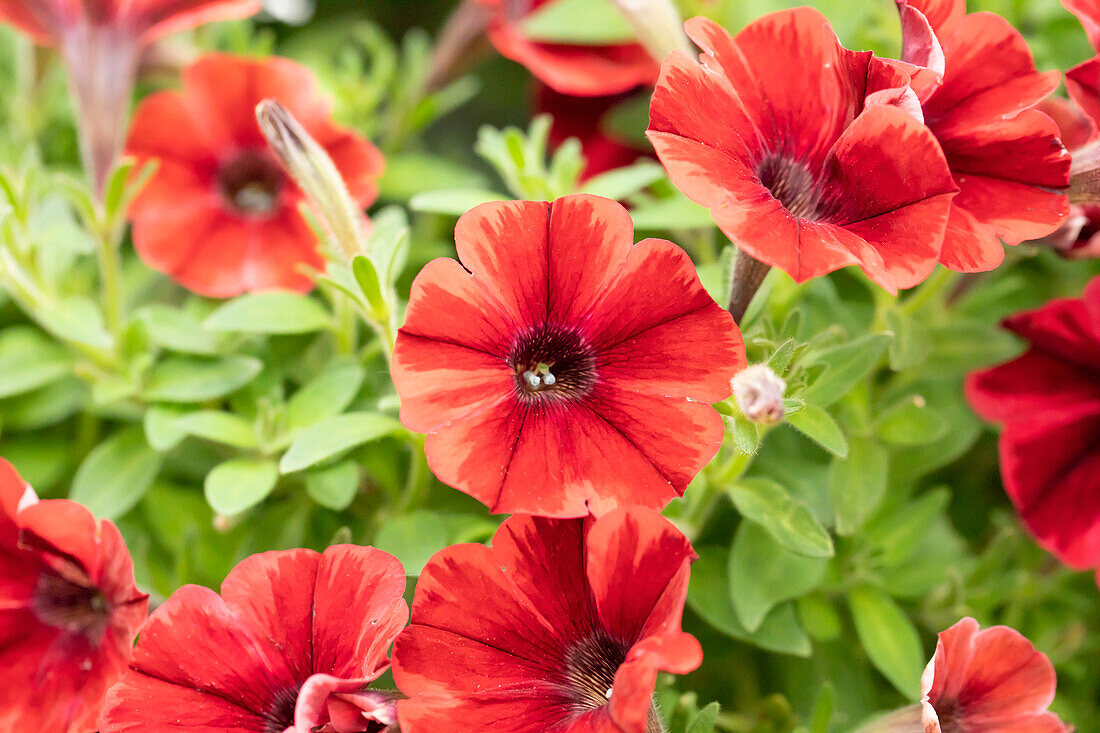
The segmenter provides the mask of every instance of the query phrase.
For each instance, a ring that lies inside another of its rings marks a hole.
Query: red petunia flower
[[[107,690],[123,674],[136,634],[147,614],[148,599],[135,588],[132,561],[118,529],[107,520],[97,523],[85,507],[68,500],[40,501],[9,463],[0,459],[0,730],[60,733],[87,733],[97,730],[97,721]]]
[[[720,25],[700,17],[686,22],[687,33],[704,51],[699,64],[678,51],[666,58],[651,105],[648,136],[674,184],[693,200],[709,208],[717,224],[745,253],[802,281],[851,265],[859,265],[870,278],[891,292],[918,284],[935,268],[955,186],[936,140],[919,119],[919,106],[908,86],[910,76],[869,54],[845,50],[823,16],[808,7],[768,14],[733,38]]]
[[[441,551],[429,562],[417,584],[410,627],[396,639],[394,654],[394,677],[400,689],[411,698],[397,703],[402,733],[506,731],[510,733],[540,733],[551,730],[567,733],[642,733],[658,729],[651,700],[658,671],[686,674],[699,666],[703,655],[697,640],[679,629],[694,552],[685,537],[656,512],[636,508],[616,510],[595,520],[559,520],[514,516],[501,525],[490,548],[480,545],[457,545]]]
[[[427,264],[414,281],[405,324],[398,334],[391,371],[401,402],[400,420],[411,430],[428,433],[425,454],[438,479],[479,499],[495,512],[567,517],[601,513],[622,503],[660,508],[679,494],[717,451],[723,438],[723,422],[709,404],[729,396],[731,376],[745,364],[744,347],[734,321],[705,291],[686,252],[667,241],[651,239],[632,246],[632,221],[624,208],[610,199],[576,194],[552,202],[498,202],[481,205],[461,217],[455,230],[459,262],[443,257]]]
[[[659,64],[640,42],[600,46],[551,43],[534,40],[525,35],[520,21],[531,13],[554,0],[476,0],[493,9],[494,13],[488,29],[489,38],[502,55],[523,65],[538,79],[562,94],[577,96],[604,96],[624,92],[641,85],[651,85],[657,77]]]
[[[392,698],[366,687],[388,669],[387,649],[408,620],[404,571],[397,559],[372,547],[331,546],[321,554],[305,549],[264,553],[247,558],[226,577],[219,594],[199,586],[183,586],[150,617],[143,630],[128,671],[111,691],[101,721],[101,733],[186,730],[195,733],[380,733],[395,721]]]
[[[1067,733],[1070,729],[1047,709],[1055,697],[1056,675],[1050,660],[1017,631],[1002,625],[979,630],[979,624],[973,618],[965,618],[940,634],[936,651],[922,678],[922,714],[925,733]]]
[[[1002,240],[1011,245],[1045,236],[1059,228],[1069,214],[1068,196],[1070,157],[1060,141],[1056,124],[1035,107],[1059,86],[1060,72],[1039,73],[1025,40],[1006,20],[992,13],[965,14],[964,0],[897,0],[906,36],[905,48],[926,48],[926,35],[913,18],[926,17],[942,51],[943,75],[916,76],[913,82],[926,122],[941,145],[960,193],[954,198],[940,262],[950,269],[965,272],[992,270],[1004,260]]]
[[[313,281],[300,270],[324,265],[316,239],[297,207],[304,196],[273,155],[255,119],[255,106],[265,98],[274,98],[289,110],[335,161],[354,200],[365,207],[374,200],[383,163],[381,153],[367,140],[331,122],[330,102],[318,92],[316,79],[307,68],[284,58],[250,59],[218,54],[205,57],[184,70],[182,91],[161,92],[144,99],[137,109],[126,150],[140,161],[159,159],[159,169],[131,206],[134,246],[147,264],[168,274],[195,293],[223,298],[254,290],[280,288],[308,291]]]
[[[1028,528],[1045,548],[1076,569],[1100,567],[1100,278],[1090,284],[1082,298],[1057,300],[1035,311],[1020,314],[1007,319],[1004,326],[1030,342],[1028,351],[1013,361],[971,375],[967,383],[967,396],[974,409],[986,419],[1005,424],[1000,439],[1001,472],[1007,492]]]
[[[629,165],[645,155],[643,151],[616,138],[614,134],[604,129],[606,116],[617,106],[632,96],[631,92],[603,97],[578,97],[563,95],[544,85],[539,85],[536,95],[536,112],[552,114],[553,122],[549,138],[551,144],[557,147],[571,137],[580,141],[586,162],[582,178],[587,179],[613,169]]]

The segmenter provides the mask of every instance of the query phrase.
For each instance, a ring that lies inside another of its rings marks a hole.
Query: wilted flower
[[[132,561],[117,527],[106,519],[98,523],[87,509],[71,500],[40,500],[10,464],[0,459],[0,612],[0,647],[3,651],[3,665],[0,669],[0,730],[60,733],[89,733],[97,730],[97,721],[107,690],[123,674],[137,632],[147,614],[148,598],[135,588]]]
[[[694,552],[685,537],[655,511],[623,508],[595,519],[558,520],[513,516],[501,525],[491,546],[459,545],[441,551],[429,562],[418,580],[410,627],[397,638],[394,651],[394,681],[411,698],[397,703],[402,733],[480,733],[489,729],[520,733],[568,732],[651,733],[662,731],[651,699],[659,670],[686,675],[702,662],[699,642],[679,628]]]
[[[732,381],[733,394],[738,406],[746,418],[753,423],[770,424],[780,422],[785,414],[784,397],[787,384],[765,364],[755,364],[737,373]]]
[[[368,685],[389,668],[387,650],[408,619],[404,570],[394,557],[373,548],[336,544],[320,554],[306,549],[264,553],[247,558],[226,577],[219,595],[210,589],[191,585],[182,587],[152,615],[143,630],[128,671],[111,691],[101,721],[101,733],[130,733],[176,730],[243,730],[276,733],[380,733],[394,722],[393,696],[368,689]]]
[[[544,516],[584,516],[629,503],[661,508],[678,495],[721,446],[723,421],[710,404],[729,396],[731,376],[744,364],[744,345],[731,317],[706,294],[688,254],[668,241],[649,239],[634,246],[632,221],[622,205],[593,195],[573,195],[552,202],[503,202],[480,205],[459,219],[455,235],[459,261],[441,258],[430,262],[414,280],[405,323],[397,338],[391,372],[401,403],[400,418],[408,429],[428,433],[425,449],[429,465],[440,480],[477,498],[496,512],[537,513]]]
[[[383,164],[381,153],[366,139],[331,122],[330,102],[318,92],[316,78],[307,68],[284,58],[251,59],[226,55],[209,55],[184,70],[183,90],[158,93],[146,98],[137,109],[126,150],[141,162],[157,158],[160,167],[130,207],[135,249],[147,264],[168,274],[188,288],[203,295],[223,298],[258,289],[280,288],[307,291],[313,284],[302,268],[322,269],[323,263],[316,236],[298,210],[304,194],[278,160],[263,135],[254,113],[258,104],[270,97],[284,106],[332,160],[358,207],[374,201]]]

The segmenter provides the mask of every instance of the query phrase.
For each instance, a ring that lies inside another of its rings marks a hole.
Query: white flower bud
[[[760,424],[772,424],[782,421],[785,415],[784,400],[786,382],[778,376],[766,364],[757,364],[746,368],[736,374],[732,381],[732,388],[737,405],[749,421]]]

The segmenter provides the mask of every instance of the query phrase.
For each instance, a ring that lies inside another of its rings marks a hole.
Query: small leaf
[[[343,414],[328,418],[305,429],[299,434],[280,461],[280,469],[284,474],[304,469],[336,456],[354,447],[401,430],[401,425],[394,419],[383,414],[359,412]]]
[[[115,340],[107,330],[102,313],[93,301],[87,298],[73,296],[41,311],[38,315],[44,327],[59,338],[71,342],[99,349],[112,349]]]
[[[264,500],[275,487],[279,474],[275,461],[263,459],[239,458],[229,460],[217,465],[207,474],[204,485],[204,494],[212,509],[220,515],[231,516],[238,514],[254,506]]]
[[[840,428],[830,415],[822,408],[813,404],[805,404],[801,409],[794,413],[788,413],[784,422],[792,426],[826,450],[840,457],[845,457],[848,453],[849,447],[844,435]]]
[[[308,495],[320,505],[335,511],[341,511],[350,505],[358,491],[360,479],[356,462],[348,460],[327,467],[315,469],[305,474],[305,484]]]
[[[242,356],[233,356],[215,360],[207,360],[173,357],[158,364],[151,370],[144,394],[147,400],[186,403],[202,402],[223,397],[245,386],[261,372],[263,364],[258,359]]]
[[[620,201],[644,189],[653,183],[665,177],[665,172],[662,166],[650,160],[642,160],[631,165],[609,171],[593,177],[585,183],[582,192],[605,197],[613,200]]]
[[[58,380],[72,371],[72,363],[64,349],[48,339],[35,329],[27,326],[14,326],[3,330],[0,334],[0,398],[27,393]]]
[[[886,325],[895,335],[889,346],[889,358],[891,368],[896,371],[902,371],[919,365],[927,356],[930,349],[930,345],[924,333],[918,330],[916,321],[913,315],[907,313],[901,308],[892,308],[886,311]]]
[[[153,405],[146,410],[143,419],[144,432],[149,445],[159,452],[166,452],[173,449],[186,438],[186,433],[178,427],[177,420],[182,413],[177,409]]]
[[[887,411],[879,417],[874,428],[879,438],[888,444],[900,446],[913,446],[926,445],[940,439],[948,430],[947,421],[938,413],[928,408],[924,399],[918,396],[907,399]]]
[[[804,392],[802,396],[806,401],[822,407],[827,407],[846,395],[856,383],[867,376],[879,363],[891,340],[891,336],[886,334],[871,334],[844,344],[810,354],[805,360],[806,366],[825,365],[825,370]]]
[[[815,703],[812,711],[809,729],[809,733],[829,733],[835,704],[835,687],[829,682],[825,682]]]
[[[84,505],[97,517],[113,519],[123,515],[136,505],[159,473],[162,463],[161,456],[147,444],[142,429],[138,427],[129,427],[109,437],[90,452],[77,471],[71,487],[70,498]]]
[[[281,432],[285,432],[289,438],[300,430],[326,418],[342,413],[354,399],[359,390],[365,376],[364,370],[356,364],[341,364],[331,368],[298,389],[287,402],[279,423]]]
[[[652,230],[679,229],[705,229],[714,227],[714,221],[708,209],[681,195],[678,195],[639,207],[631,212],[636,228]]]
[[[758,450],[761,440],[757,426],[740,415],[736,415],[723,418],[738,451],[747,455],[755,455]]]
[[[740,513],[747,519],[760,525],[784,548],[798,554],[810,557],[825,558],[833,556],[834,552],[833,542],[828,532],[818,523],[804,503],[794,499],[779,483],[763,478],[745,478],[729,488],[728,493]]]
[[[849,602],[860,641],[875,667],[908,699],[918,699],[921,687],[921,675],[925,665],[925,659],[918,632],[903,611],[890,597],[875,589],[867,587],[856,587],[849,593]]]
[[[326,329],[332,325],[332,317],[328,310],[315,298],[287,291],[273,290],[247,294],[226,302],[205,319],[202,326],[209,331],[266,334],[300,334]]]
[[[786,339],[773,353],[769,358],[767,362],[768,367],[779,376],[783,377],[789,368],[799,344],[793,339]]]
[[[545,43],[602,46],[629,43],[635,41],[635,34],[629,23],[611,0],[557,0],[551,3],[544,3],[524,18],[520,24],[523,34],[530,40]]]
[[[424,567],[434,554],[448,546],[449,542],[448,526],[442,517],[434,512],[424,511],[417,511],[410,514],[393,518],[382,524],[372,544],[379,549],[391,554],[400,560],[408,576],[418,576]]]
[[[369,305],[376,314],[383,314],[386,310],[386,306],[382,291],[382,286],[378,272],[372,261],[364,255],[356,255],[352,260],[352,272]]]
[[[259,444],[255,427],[251,422],[237,415],[223,411],[205,410],[183,415],[177,419],[176,424],[179,429],[190,435],[231,446],[244,449],[257,448]]]
[[[817,588],[824,578],[827,560],[797,554],[784,548],[761,526],[753,522],[744,522],[738,528],[729,557],[728,576],[730,598],[739,619],[748,631],[758,630],[768,612],[781,602],[797,598]]]
[[[418,194],[409,201],[409,208],[415,211],[455,216],[461,216],[476,206],[493,201],[505,201],[512,198],[508,195],[489,190],[467,189],[460,189],[432,191]]]
[[[848,458],[834,457],[829,469],[828,483],[836,518],[836,532],[841,535],[851,535],[857,532],[882,501],[886,491],[888,464],[888,454],[884,448],[871,439],[857,438],[850,443]]]
[[[193,315],[183,310],[160,304],[154,304],[143,309],[136,315],[145,324],[149,337],[153,344],[162,348],[186,354],[209,355],[217,354],[219,347],[219,336],[203,329],[202,323]]]
[[[684,733],[714,733],[720,709],[720,705],[716,702],[712,702],[699,711],[690,721],[686,727]]]

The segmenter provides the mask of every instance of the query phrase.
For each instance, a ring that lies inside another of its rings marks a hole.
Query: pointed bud
[[[774,373],[767,365],[757,364],[746,368],[736,374],[732,381],[732,388],[737,405],[748,420],[758,424],[772,424],[782,421],[785,415],[784,398],[786,387],[786,382]]]
[[[348,260],[358,254],[367,254],[366,233],[368,223],[361,209],[353,202],[343,178],[328,154],[287,110],[275,100],[265,99],[257,105],[256,115],[261,130],[284,167],[308,198],[320,222],[333,242],[339,246]]]
[[[694,50],[683,30],[683,20],[675,6],[670,0],[613,0],[634,30],[637,37],[655,59],[660,62],[672,51],[679,50],[693,55]]]

